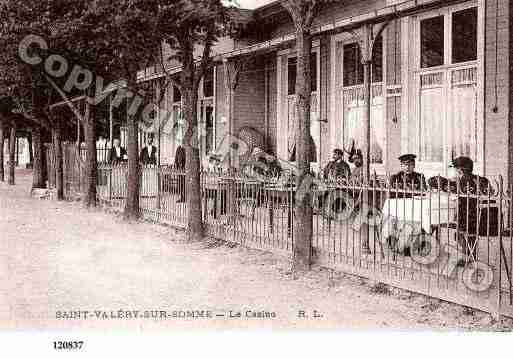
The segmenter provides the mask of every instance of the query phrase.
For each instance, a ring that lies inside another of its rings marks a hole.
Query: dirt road
[[[328,271],[318,268],[307,274],[294,278],[288,261],[275,255],[214,242],[188,243],[183,240],[183,234],[167,227],[146,223],[125,223],[111,213],[83,210],[79,203],[59,202],[29,198],[30,173],[20,171],[14,188],[0,182],[0,328],[127,328],[140,330],[198,328],[329,328],[352,329],[370,328],[401,329],[504,329],[511,326],[510,320],[492,324],[489,315],[455,305],[392,289],[382,288],[359,278],[337,275],[330,279]]]

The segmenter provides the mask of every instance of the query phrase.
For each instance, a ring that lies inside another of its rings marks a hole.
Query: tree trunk
[[[128,171],[127,188],[128,186],[127,196],[124,213],[124,218],[127,220],[139,219],[140,170],[138,155],[138,127],[136,115],[128,115],[128,144],[127,148],[128,164]]]
[[[15,124],[12,124],[10,128],[9,149],[9,163],[8,184],[10,185],[14,185],[15,183],[15,168],[16,136],[16,129]]]
[[[0,118],[0,181],[4,182],[5,180],[4,167],[4,131],[3,122]]]
[[[36,124],[32,130],[31,141],[34,153],[33,158],[33,179],[32,188],[45,188],[44,170],[43,151],[43,145],[41,137],[41,127]]]
[[[86,207],[96,207],[97,203],[97,178],[98,174],[97,165],[96,136],[96,126],[93,108],[86,100],[86,109],[84,119],[84,128],[87,152],[86,156],[85,175],[86,183],[83,202]]]
[[[194,66],[191,53],[191,60],[185,62],[187,63],[184,67],[182,75],[182,84],[185,84],[184,93],[184,100],[183,104],[184,108],[185,120],[187,126],[184,139],[186,154],[186,196],[188,216],[187,238],[191,241],[198,241],[203,239],[204,232],[202,216],[200,176],[200,156],[197,135],[198,122],[197,113],[197,108],[198,90],[194,84],[193,77]]]
[[[32,134],[30,131],[27,136],[28,149],[29,155],[29,163],[27,167],[32,168],[33,166],[34,157],[33,152],[33,139]]]
[[[57,192],[57,200],[64,200],[64,187],[63,183],[64,179],[63,172],[63,158],[62,143],[60,123],[59,122],[60,120],[56,118],[54,122],[55,124],[54,128],[52,129],[53,133],[53,139],[55,162],[55,184]]]
[[[296,140],[296,165],[298,170],[297,183],[297,188],[295,208],[296,219],[294,225],[293,264],[294,269],[301,270],[309,270],[311,263],[311,253],[313,225],[312,201],[310,187],[309,185],[305,186],[305,183],[311,183],[310,164],[310,102],[311,94],[310,71],[310,56],[312,45],[312,39],[309,31],[304,29],[296,30],[297,65],[296,86],[296,100],[297,128],[295,136]]]

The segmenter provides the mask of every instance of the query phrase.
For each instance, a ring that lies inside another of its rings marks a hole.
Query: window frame
[[[344,109],[342,103],[342,108],[338,108],[337,93],[342,89],[358,88],[364,85],[362,84],[350,86],[344,86],[344,65],[343,52],[339,63],[337,65],[337,45],[341,43],[343,51],[343,46],[357,42],[357,37],[349,33],[342,33],[331,36],[331,77],[330,112],[330,152],[335,149],[339,138],[344,138],[344,118],[340,122],[339,111]],[[386,87],[387,79],[387,31],[381,32],[382,42],[382,72],[381,81],[377,82],[372,82],[371,86],[381,86],[382,90],[382,105],[386,133],[383,148],[383,163],[370,163],[370,169],[378,174],[382,175],[386,174],[386,171],[389,166],[389,158],[388,143],[389,145],[387,116],[388,112],[387,105]],[[337,72],[340,73],[340,82],[337,81]]]
[[[476,94],[477,100],[476,107],[477,125],[476,130],[477,134],[477,157],[474,164],[475,172],[485,175],[484,156],[484,68],[484,11],[484,0],[472,0],[419,13],[402,19],[402,31],[401,46],[404,50],[402,54],[402,63],[407,65],[402,70],[402,85],[404,94],[401,109],[403,115],[401,121],[401,153],[412,152],[420,155],[421,140],[420,135],[421,122],[420,113],[420,76],[431,73],[443,73],[442,87],[443,91],[442,98],[447,99],[452,88],[450,75],[455,71],[472,67],[476,67]],[[471,61],[452,63],[452,15],[456,12],[475,7],[477,8],[477,59]],[[444,61],[443,65],[425,68],[421,68],[420,43],[420,21],[434,17],[444,15]],[[424,172],[428,175],[448,175],[450,160],[449,155],[450,151],[449,126],[451,106],[448,100],[444,102],[443,157],[441,162],[436,162],[417,160],[417,169]],[[415,132],[413,142],[409,141],[410,132],[409,127],[413,117]],[[415,41],[410,48],[411,36],[407,36],[413,31]]]
[[[295,48],[290,48],[278,51],[276,55],[277,59],[277,96],[278,100],[277,117],[278,121],[283,118],[287,117],[288,102],[290,97],[296,96],[295,93],[288,96],[288,62],[290,58],[297,57]],[[319,117],[318,121],[320,121],[320,116],[321,108],[320,104],[321,82],[320,46],[320,39],[312,40],[312,45],[311,54],[315,54],[317,75],[316,84],[317,88],[316,91],[312,91],[311,94],[317,96],[317,112]],[[322,135],[320,132],[321,126],[319,126],[319,145],[317,149],[317,162],[311,162],[311,166],[315,171],[319,171],[321,160],[321,146]],[[287,66],[285,71],[282,70],[282,61],[286,61]],[[280,153],[280,147],[278,144],[276,152],[278,156],[283,155]],[[277,132],[281,131],[283,125],[277,124]],[[285,88],[281,85],[284,80]],[[279,134],[277,133],[277,138],[279,138]]]
[[[210,152],[217,151],[216,134],[216,130],[217,124],[216,117],[216,92],[217,70],[217,66],[212,66],[213,76],[213,92],[212,96],[205,96],[204,91],[204,77],[202,77],[198,87],[197,113],[199,129],[198,134],[198,139],[200,147],[200,157],[206,164],[208,153],[204,153],[205,148],[206,144],[206,138],[201,138],[204,132],[206,136],[206,113],[203,113],[202,108],[203,106],[210,105],[212,106],[212,123],[213,127],[212,134],[212,148]]]

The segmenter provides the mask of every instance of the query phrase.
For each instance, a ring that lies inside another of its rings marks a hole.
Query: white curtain
[[[344,144],[348,144],[354,141],[356,149],[363,149],[364,137],[364,102],[360,99],[352,97],[352,102],[345,101],[343,122]],[[371,163],[383,163],[385,150],[386,132],[386,127],[383,109],[383,97],[373,97],[371,109],[371,151],[370,155],[371,159]]]
[[[443,162],[444,137],[444,109],[443,88],[421,89],[420,100],[420,160],[430,162]]]
[[[477,115],[476,111],[477,107],[477,93],[475,85],[464,85],[455,87],[451,89],[451,100],[452,122],[449,127],[449,135],[451,150],[451,154],[455,157],[464,155],[476,159],[477,141]]]
[[[310,132],[312,137],[315,144],[316,152],[316,156],[318,163],[320,160],[320,128],[318,98],[316,93],[312,93],[311,98],[310,126]]]
[[[384,159],[385,148],[386,134],[386,128],[385,117],[383,111],[383,97],[375,97],[372,102],[371,113],[371,151],[370,155],[371,159],[371,163],[383,163]]]

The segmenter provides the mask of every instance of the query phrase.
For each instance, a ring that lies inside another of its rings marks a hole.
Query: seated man
[[[127,158],[127,153],[125,149],[126,148],[121,147],[120,144],[120,140],[118,139],[114,139],[113,142],[113,148],[110,150],[108,160],[109,163],[115,165],[125,162],[126,162]]]
[[[363,156],[362,151],[358,149],[350,152],[350,162],[355,165],[350,178],[350,185],[357,186],[364,184],[364,179]],[[370,204],[371,209],[375,207],[377,208],[382,206],[382,195],[385,190],[380,190],[381,185],[377,179],[376,172],[368,179],[368,186],[373,187],[378,189],[371,189],[367,190],[367,200]],[[360,190],[356,189],[349,192],[356,201],[362,201],[364,198],[364,193]],[[361,203],[355,203],[355,209],[359,211]]]
[[[344,160],[343,155],[343,151],[337,148],[333,150],[333,160],[328,163],[323,172],[324,179],[349,178],[351,171],[349,166]]]
[[[153,135],[149,135],[147,139],[147,146],[145,146],[142,150],[140,154],[140,162],[144,165],[156,165],[157,163],[156,152],[157,154],[157,149],[153,144]]]
[[[478,176],[473,174],[473,161],[467,157],[462,156],[453,160],[452,167],[456,168],[456,181],[449,181],[449,191],[458,195],[456,219],[457,225],[457,238],[458,244],[462,247],[462,251],[465,255],[465,259],[459,262],[458,265],[463,265],[477,259],[476,257],[477,251],[476,244],[477,236],[479,235],[477,226],[478,222],[478,198],[467,195],[487,195],[491,190],[489,182],[486,178]],[[487,217],[493,218],[485,214],[483,220],[487,222]]]
[[[390,192],[392,198],[408,198],[412,197],[412,193],[407,193],[407,191],[423,191],[427,190],[426,180],[423,174],[414,171],[416,155],[412,154],[405,154],[397,158],[400,160],[403,170],[393,175],[390,180],[390,184],[393,191]],[[403,191],[397,191],[399,190],[405,190]]]
[[[360,150],[357,150],[350,156],[349,161],[355,165],[355,168],[354,168],[350,178],[352,182],[357,183],[361,183],[363,180],[363,156]]]

